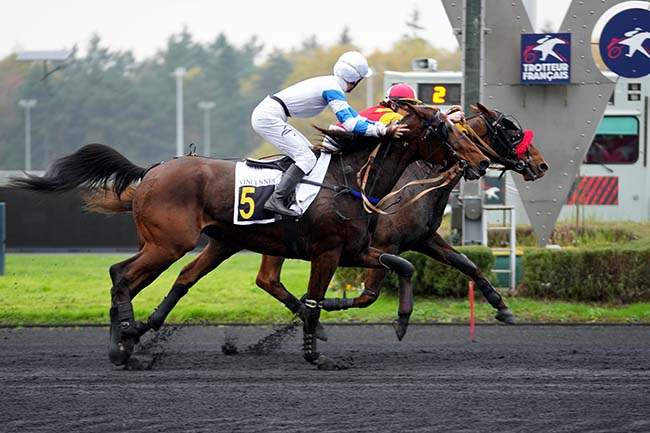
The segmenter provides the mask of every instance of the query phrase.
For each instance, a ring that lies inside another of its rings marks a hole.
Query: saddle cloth
[[[266,224],[275,222],[274,213],[264,210],[264,204],[273,192],[283,173],[277,169],[252,167],[243,162],[237,162],[235,170],[235,203],[233,215],[233,224],[238,225]],[[321,186],[301,183],[296,188],[296,199],[289,208],[299,213],[303,214],[314,200],[320,190]],[[321,152],[315,166],[303,179],[321,183],[325,177],[332,154]]]

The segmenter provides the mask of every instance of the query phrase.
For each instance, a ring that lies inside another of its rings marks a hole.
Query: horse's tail
[[[135,185],[131,185],[118,196],[114,191],[107,189],[101,189],[95,190],[82,194],[82,198],[85,202],[84,209],[90,212],[108,214],[112,214],[124,212],[131,212],[133,209],[133,201],[137,188]]]
[[[146,174],[147,169],[135,165],[117,151],[108,146],[100,144],[87,144],[74,153],[56,160],[42,177],[27,174],[27,178],[12,178],[9,184],[9,188],[13,188],[52,193],[61,193],[72,190],[78,187],[83,187],[90,190],[101,189],[112,191],[119,198],[123,191]]]

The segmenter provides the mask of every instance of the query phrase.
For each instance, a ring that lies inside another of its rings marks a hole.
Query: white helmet
[[[366,58],[360,53],[356,51],[350,51],[341,55],[333,67],[333,71],[334,75],[349,83],[355,83],[366,77],[370,76],[372,72],[368,65]]]

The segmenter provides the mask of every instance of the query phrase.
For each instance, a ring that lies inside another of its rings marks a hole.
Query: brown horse
[[[437,261],[452,266],[472,278],[490,304],[497,310],[494,318],[508,324],[514,324],[514,316],[498,293],[473,262],[450,246],[437,232],[451,191],[460,179],[458,175],[453,182],[422,197],[415,205],[390,215],[380,215],[371,242],[372,247],[395,254],[410,250],[422,253]],[[479,139],[479,146],[493,163],[500,164],[505,168],[520,173],[527,182],[543,177],[549,167],[538,149],[532,144],[519,155],[514,151],[524,134],[516,121],[479,103],[472,110],[477,114],[467,119],[467,124]],[[363,293],[358,298],[324,299],[320,306],[327,311],[368,307],[379,297],[381,284],[388,270],[379,268],[367,270]],[[297,301],[286,289],[279,279],[284,258],[264,255],[262,260],[256,281],[257,285],[288,306],[295,305]],[[403,338],[408,322],[408,317],[413,303],[409,285],[404,284],[400,277],[400,311],[395,330],[399,339]],[[426,164],[418,162],[409,165],[396,186],[401,187],[409,182],[434,176],[435,170]],[[404,203],[419,193],[427,186],[417,186],[403,191],[401,198]],[[319,328],[319,337],[324,339],[324,332]]]
[[[412,265],[405,260],[370,247],[370,239],[374,226],[372,217],[341,219],[339,215],[364,215],[360,202],[343,187],[322,188],[312,205],[298,221],[242,226],[233,224],[235,162],[195,157],[182,157],[146,169],[135,165],[110,147],[96,144],[85,146],[73,154],[56,161],[42,177],[29,176],[25,179],[14,179],[13,187],[49,192],[63,192],[81,186],[91,191],[108,191],[106,209],[132,184],[141,180],[133,193],[112,210],[134,212],[139,248],[137,255],[110,267],[112,297],[109,359],[116,365],[125,364],[142,334],[151,328],[159,329],[168,313],[193,284],[236,252],[245,249],[269,255],[304,259],[312,262],[304,313],[305,317],[303,355],[308,362],[317,362],[319,356],[313,337],[320,314],[319,302],[323,299],[328,284],[339,263],[349,266],[379,268],[386,266],[401,275],[411,272]],[[348,178],[364,170],[370,189],[364,192],[381,198],[391,190],[406,167],[418,159],[441,165],[451,149],[463,164],[466,177],[475,179],[484,174],[490,162],[465,135],[451,125],[435,106],[408,106],[409,114],[401,121],[410,129],[398,142],[384,138],[360,137],[341,131],[321,131],[338,142],[353,144],[351,153],[338,157],[333,157],[323,184],[344,186],[355,183]],[[131,300],[173,263],[197,246],[201,232],[211,238],[205,249],[181,271],[168,295],[145,323],[135,320]]]

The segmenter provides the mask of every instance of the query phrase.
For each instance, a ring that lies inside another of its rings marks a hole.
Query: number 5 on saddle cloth
[[[287,156],[276,160],[249,160],[236,163],[235,173],[235,204],[233,212],[233,224],[238,225],[266,224],[275,222],[275,214],[264,209],[264,204],[271,195],[281,176],[282,172],[278,167],[284,161],[292,162]],[[314,200],[320,190],[321,186],[304,183],[300,183],[296,189],[296,200],[291,204],[290,208],[302,215]],[[322,183],[329,165],[332,154],[321,152],[315,166],[303,179],[311,182]]]

